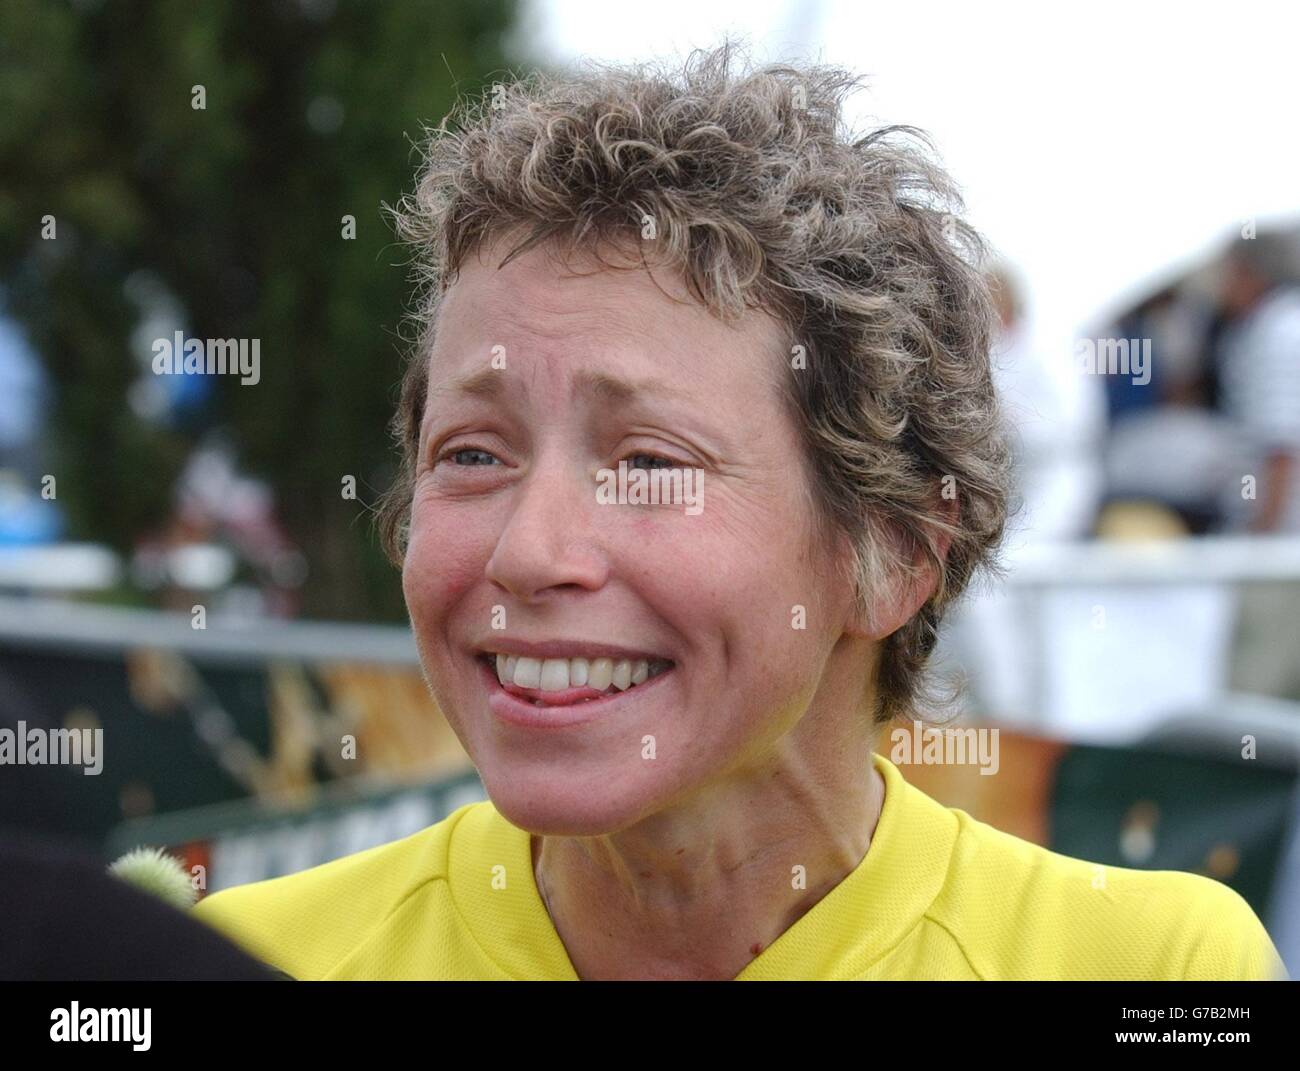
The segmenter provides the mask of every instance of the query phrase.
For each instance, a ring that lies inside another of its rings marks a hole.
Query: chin
[[[544,836],[600,836],[615,833],[630,826],[656,810],[656,794],[647,786],[638,787],[626,776],[611,775],[607,768],[585,776],[549,762],[535,771],[522,770],[513,764],[479,766],[480,777],[495,808],[513,825],[535,835]]]

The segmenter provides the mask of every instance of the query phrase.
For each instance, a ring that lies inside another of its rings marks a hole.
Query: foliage
[[[200,4],[7,0],[0,8],[0,274],[9,306],[45,362],[57,390],[51,461],[73,538],[100,541],[124,551],[168,515],[175,475],[201,432],[214,423],[230,429],[242,469],[267,481],[275,492],[278,514],[310,562],[303,612],[324,618],[395,618],[403,614],[397,577],[375,546],[367,508],[391,476],[393,457],[386,429],[405,352],[402,323],[410,297],[405,259],[381,210],[412,185],[422,127],[446,115],[457,92],[475,92],[506,69],[501,39],[514,13],[513,0],[218,2]],[[251,387],[221,376],[204,413],[174,425],[142,418],[127,399],[141,371],[139,316],[127,279],[158,278],[178,299],[195,337],[261,339],[261,383]],[[356,476],[359,502],[341,498],[341,480]],[[41,240],[41,220],[56,217],[57,239]],[[356,240],[343,240],[341,219],[356,217]],[[193,87],[202,85],[206,108],[193,108]]]

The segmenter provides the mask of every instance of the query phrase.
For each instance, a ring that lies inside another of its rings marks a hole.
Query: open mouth
[[[574,706],[605,701],[642,688],[672,670],[675,664],[668,659],[555,658],[539,659],[482,651],[476,658],[492,681],[509,694],[536,707]]]

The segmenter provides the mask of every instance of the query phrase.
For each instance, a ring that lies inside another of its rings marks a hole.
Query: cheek
[[[412,512],[410,535],[402,573],[402,586],[409,614],[418,631],[439,621],[453,608],[482,575],[489,550],[478,551],[479,541],[473,538],[473,527],[464,523],[450,523],[446,511],[421,507],[417,504]]]

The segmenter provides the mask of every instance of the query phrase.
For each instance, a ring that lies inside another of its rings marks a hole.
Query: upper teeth
[[[510,684],[545,691],[562,691],[572,687],[585,686],[603,692],[611,687],[621,691],[641,683],[667,669],[671,663],[660,660],[637,660],[601,658],[554,658],[540,659],[497,653],[496,668],[499,681],[504,685]]]

